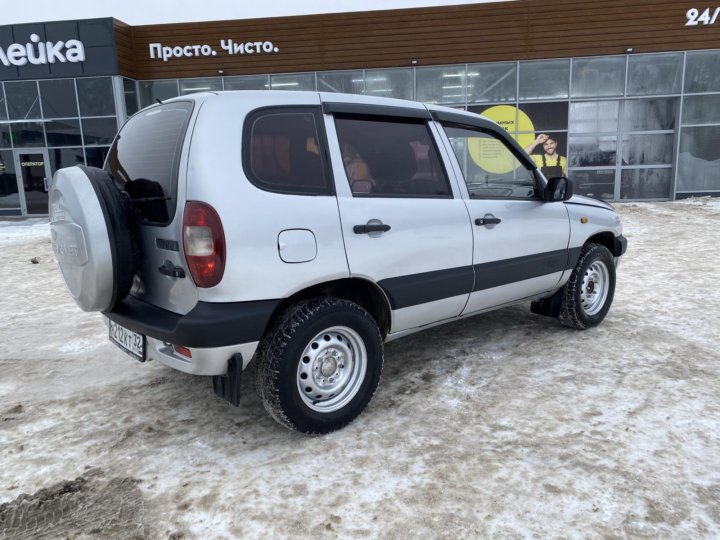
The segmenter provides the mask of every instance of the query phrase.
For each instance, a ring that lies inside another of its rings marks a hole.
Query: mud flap
[[[216,395],[229,402],[234,406],[239,406],[240,398],[240,389],[242,374],[243,360],[241,354],[237,353],[228,362],[228,369],[226,374],[212,377],[213,388]]]
[[[551,297],[531,302],[531,312],[535,314],[557,318],[560,313],[565,288],[561,288]]]

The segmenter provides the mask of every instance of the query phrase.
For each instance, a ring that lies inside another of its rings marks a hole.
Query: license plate
[[[112,342],[129,355],[141,362],[145,362],[145,336],[132,331],[125,328],[112,321],[109,321],[109,337]]]

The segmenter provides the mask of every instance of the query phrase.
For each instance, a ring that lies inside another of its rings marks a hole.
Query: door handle
[[[480,226],[493,225],[500,224],[502,220],[499,218],[490,217],[487,217],[483,218],[479,218],[475,220],[475,225]]]
[[[386,232],[391,230],[391,226],[386,224],[378,223],[370,223],[363,225],[356,225],[352,228],[355,234],[365,234],[377,232]]]
[[[185,270],[181,267],[175,266],[171,261],[167,260],[157,269],[160,273],[166,276],[177,278],[186,278]]]

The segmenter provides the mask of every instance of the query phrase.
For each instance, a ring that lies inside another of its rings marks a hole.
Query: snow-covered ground
[[[82,313],[64,290],[52,254],[44,220],[0,221],[0,538],[72,537],[125,538],[353,537],[418,538],[498,537],[639,537],[720,538],[720,200],[701,199],[684,203],[618,204],[630,248],[620,267],[614,307],[601,327],[583,332],[569,330],[521,305],[442,327],[388,344],[382,382],[369,408],[346,430],[310,439],[275,425],[256,400],[250,376],[245,378],[241,406],[236,409],[213,396],[208,379],[187,376],[154,363],[138,364],[109,344],[99,315]]]

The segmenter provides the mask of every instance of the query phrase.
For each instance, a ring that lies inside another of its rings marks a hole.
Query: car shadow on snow
[[[153,370],[143,385],[123,386],[102,400],[107,405],[107,414],[115,410],[127,411],[116,423],[114,435],[106,446],[115,449],[136,449],[142,446],[155,447],[158,440],[164,445],[178,448],[201,441],[219,449],[233,447],[249,451],[293,441],[301,445],[307,437],[281,427],[267,414],[256,395],[255,386],[255,365],[252,361],[242,375],[240,407],[234,407],[214,394],[210,377],[191,376],[171,369]],[[567,330],[551,319],[530,314],[528,307],[523,304],[444,325],[386,344],[384,369],[380,384],[370,405],[362,415],[342,431],[351,433],[357,430],[381,430],[381,423],[402,412],[395,409],[404,403],[411,407],[416,396],[431,396],[434,389],[457,381],[459,371],[474,372],[472,381],[482,381],[482,370],[495,366],[511,351],[533,347],[543,340],[559,340]],[[138,446],[140,439],[146,442]]]

